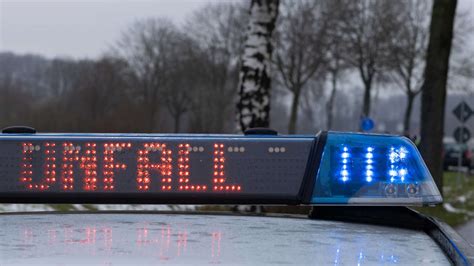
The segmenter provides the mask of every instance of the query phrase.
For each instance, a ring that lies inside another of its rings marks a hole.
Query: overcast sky
[[[19,53],[35,53],[45,55],[49,57],[60,56],[85,57],[95,57],[106,51],[109,45],[118,39],[121,32],[138,19],[149,17],[167,17],[181,24],[192,11],[209,3],[212,0],[85,0],[81,1],[63,0],[50,1],[38,0],[0,0],[0,51],[11,51]]]
[[[46,1],[42,0],[0,0],[0,51],[12,51],[18,53],[32,53],[44,55],[48,57],[67,56],[78,58],[99,56],[119,37],[121,32],[137,19],[155,16],[167,17],[178,23],[183,23],[192,11],[205,5],[213,0],[85,0],[81,1],[65,0]],[[468,10],[474,22],[474,0],[459,0],[459,9]],[[474,47],[474,43],[471,42],[471,47]]]

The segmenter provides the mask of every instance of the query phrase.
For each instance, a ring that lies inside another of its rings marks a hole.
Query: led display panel
[[[68,201],[75,201],[73,197],[104,199],[121,198],[125,202],[136,198],[158,203],[181,199],[188,203],[204,203],[215,195],[219,198],[230,200],[261,199],[271,202],[281,200],[296,200],[302,184],[307,162],[314,138],[283,138],[277,137],[259,138],[231,136],[167,135],[160,136],[122,135],[59,135],[37,134],[33,136],[1,136],[0,141],[0,194],[15,197],[28,197],[28,193],[41,198],[54,197]]]

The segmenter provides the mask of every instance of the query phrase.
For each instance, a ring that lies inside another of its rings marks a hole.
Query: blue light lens
[[[316,180],[311,204],[340,204],[395,205],[429,205],[442,202],[442,198],[427,168],[414,144],[406,138],[396,136],[330,132],[328,135]]]

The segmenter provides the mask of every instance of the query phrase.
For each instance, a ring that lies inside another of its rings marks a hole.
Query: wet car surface
[[[0,236],[3,241],[0,244],[0,265],[62,265],[67,264],[110,265],[187,264],[250,264],[254,265],[269,264],[364,265],[390,265],[394,264],[411,265],[427,264],[434,265],[447,265],[451,263],[437,244],[425,232],[390,227],[330,221],[277,217],[221,215],[181,214],[102,213],[74,214],[20,214],[0,216]]]

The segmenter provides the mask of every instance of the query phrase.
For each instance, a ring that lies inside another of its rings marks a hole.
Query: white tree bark
[[[279,0],[251,0],[249,23],[247,37],[245,42],[241,65],[239,88],[239,101],[237,105],[238,119],[241,131],[254,127],[268,127],[270,119],[269,115],[270,109],[270,84],[271,82],[269,73],[272,51],[271,37],[275,27],[275,23],[278,13]]]

